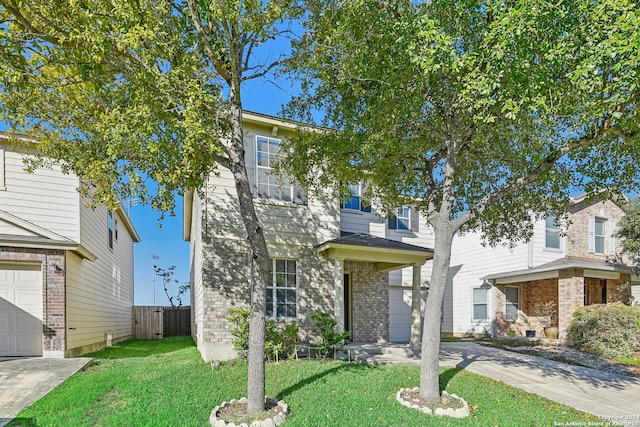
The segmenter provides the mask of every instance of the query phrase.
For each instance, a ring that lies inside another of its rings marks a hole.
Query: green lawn
[[[190,338],[168,338],[160,341],[130,341],[93,355],[97,359],[93,365],[72,377],[44,398],[22,412],[10,425],[43,426],[207,426],[211,409],[223,401],[246,396],[246,364],[224,365],[214,370],[202,361]],[[266,365],[267,395],[285,400],[291,407],[286,426],[486,426],[551,426],[555,422],[588,421],[589,415],[489,379],[458,369],[443,369],[440,376],[441,387],[466,399],[472,407],[472,417],[463,420],[429,417],[400,405],[395,399],[395,392],[401,388],[418,386],[420,369],[416,366],[392,366],[375,368],[338,361],[293,361]]]

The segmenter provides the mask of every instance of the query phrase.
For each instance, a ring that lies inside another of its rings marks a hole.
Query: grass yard
[[[212,370],[209,364],[202,361],[191,337],[146,341],[132,340],[93,355],[96,364],[77,374],[20,414],[9,426],[207,426],[211,409],[222,402],[246,395],[246,364],[225,365]],[[394,400],[396,391],[404,387],[413,387],[419,385],[419,366],[390,366],[376,368],[338,361],[291,361],[267,365],[266,374],[267,395],[285,400],[291,407],[285,426],[374,426],[550,426],[557,422],[587,422],[594,417],[493,380],[458,369],[442,369],[440,377],[441,387],[466,399],[472,408],[472,416],[462,420],[436,417],[431,418],[402,406]]]

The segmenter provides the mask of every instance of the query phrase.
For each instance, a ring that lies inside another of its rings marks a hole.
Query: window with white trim
[[[343,204],[343,209],[347,209],[361,211],[362,191],[362,186],[360,182],[356,184],[348,184],[348,191],[351,198],[344,203]]]
[[[560,229],[556,222],[556,215],[548,215],[545,221],[545,249],[561,249]]]
[[[505,291],[506,301],[506,311],[505,316],[506,320],[510,321],[514,321],[518,319],[518,316],[520,304],[520,287],[506,287]]]
[[[281,259],[273,259],[273,278],[271,286],[267,286],[267,308],[266,313],[268,317],[279,318],[297,318],[297,264],[295,260]]]
[[[113,213],[110,209],[108,212],[108,247],[113,250],[114,234],[114,222]]]
[[[6,190],[5,175],[5,170],[6,166],[5,161],[5,149],[1,148],[0,149],[0,191],[2,191]]]
[[[396,214],[394,215],[395,221],[395,225],[396,225],[395,229],[402,230],[411,230],[411,210],[409,206],[401,206],[396,209]]]
[[[477,288],[473,288],[473,320],[488,320],[488,288],[479,287]]]
[[[280,200],[289,202],[293,201],[293,185],[289,182],[278,177],[272,173],[272,167],[277,157],[280,150],[280,140],[262,136],[256,136],[256,179],[257,193],[259,198]]]
[[[606,219],[597,217],[594,220],[594,252],[600,254],[605,254],[605,227]]]

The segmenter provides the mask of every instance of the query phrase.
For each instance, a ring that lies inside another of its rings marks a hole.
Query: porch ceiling
[[[341,237],[323,243],[317,246],[316,250],[331,259],[338,260],[344,260],[376,263],[377,271],[389,271],[410,266],[421,265],[433,257],[433,249],[426,248],[360,233],[349,233],[343,232]]]

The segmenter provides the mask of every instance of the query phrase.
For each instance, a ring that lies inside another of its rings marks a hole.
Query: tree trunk
[[[439,387],[439,356],[442,316],[442,308],[447,282],[453,236],[450,220],[443,220],[436,224],[433,224],[435,237],[433,265],[428,294],[425,307],[422,345],[420,379],[420,394],[423,399],[429,402],[440,402],[441,398]]]
[[[232,105],[231,110],[233,127],[232,134],[232,145],[229,151],[230,160],[240,207],[240,212],[247,231],[248,237],[252,252],[251,279],[251,306],[249,332],[247,409],[249,413],[256,413],[264,410],[265,398],[265,334],[266,312],[266,288],[271,278],[271,265],[266,242],[255,211],[246,169],[244,157],[244,147],[242,109],[240,105]]]

